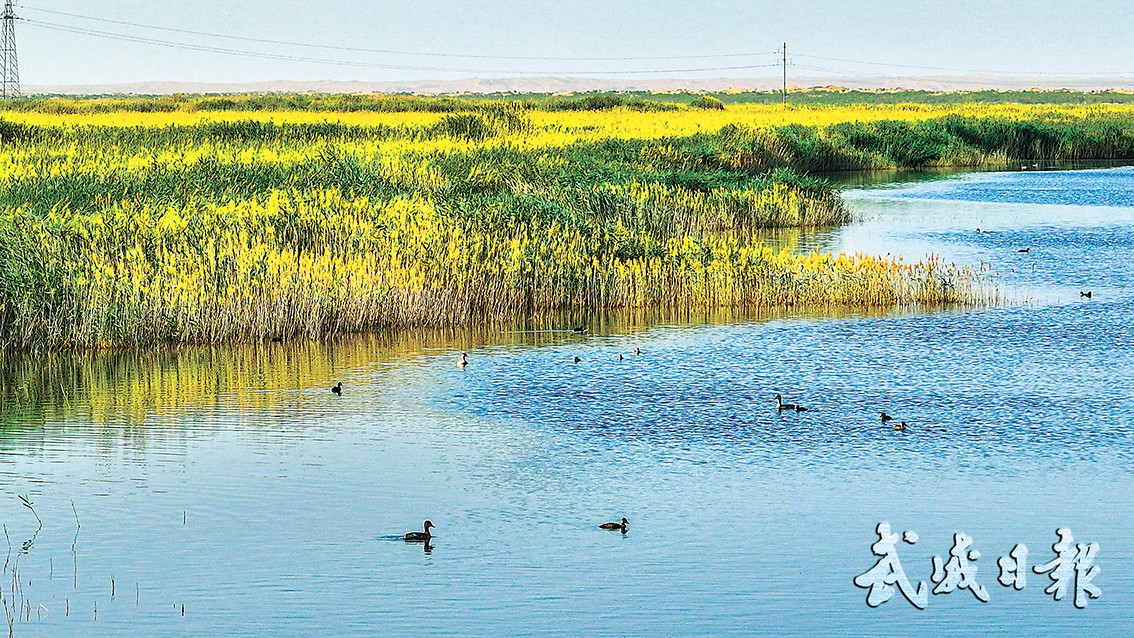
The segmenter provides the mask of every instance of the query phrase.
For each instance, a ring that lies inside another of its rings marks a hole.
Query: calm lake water
[[[987,263],[1009,299],[1002,307],[974,311],[829,317],[618,317],[592,320],[590,335],[559,332],[371,337],[340,343],[36,360],[5,369],[0,408],[0,517],[11,546],[0,587],[15,636],[352,635],[982,635],[1127,636],[1134,611],[1134,397],[1134,168],[1067,172],[984,173],[847,193],[863,221],[838,230],[792,239],[803,249],[863,250],[919,260],[930,250],[960,264]],[[930,597],[921,611],[899,595],[874,609],[853,581],[880,560],[870,552],[880,521],[920,538],[897,549],[907,576],[932,588],[933,556],[948,560],[956,532],[972,536],[977,582],[988,589],[987,604],[965,589]],[[1043,590],[1053,581],[1029,568],[1050,561],[1061,526],[1071,529],[1077,542],[1098,544],[1100,598],[1077,610],[1073,584],[1060,602]],[[997,561],[1019,542],[1029,547],[1027,584],[1021,591],[999,585]],[[428,517],[436,524],[432,550],[399,540]],[[809,406],[805,413],[775,413],[775,393]],[[902,434],[878,423],[882,410],[912,425]],[[598,530],[598,522],[629,518],[628,534]],[[461,350],[471,357],[467,370],[456,366]],[[326,389],[342,379],[342,398]]]

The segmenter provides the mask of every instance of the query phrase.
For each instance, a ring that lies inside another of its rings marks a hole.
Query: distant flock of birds
[[[403,537],[404,542],[425,543],[427,551],[431,549],[432,529],[436,526],[429,520],[424,520],[422,531],[414,531],[405,533]],[[793,403],[785,403],[781,394],[777,393],[774,397],[777,413],[781,413],[785,411],[804,412],[809,409],[801,404]],[[622,517],[619,522],[609,522],[598,525],[600,529],[611,531],[619,531],[623,534],[628,534],[629,522],[627,518]],[[461,357],[457,364],[462,370],[470,364],[467,353],[462,352]],[[331,392],[340,397],[343,392],[342,381],[330,388]],[[894,431],[903,432],[909,427],[904,420],[893,426]],[[880,418],[883,425],[895,419],[882,411]],[[586,334],[586,328],[580,327],[571,331],[577,334]],[[632,352],[636,355],[641,355],[641,349],[636,347]],[[578,356],[574,356],[573,361],[578,364],[582,359]],[[626,358],[620,353],[616,359],[621,361]]]
[[[776,408],[778,412],[788,411],[801,412],[807,411],[806,407],[800,404],[790,403],[784,403],[781,394],[776,394],[774,398],[776,402]],[[901,421],[893,426],[894,431],[903,432],[909,427],[905,421]],[[885,412],[880,413],[880,419],[883,424],[895,420]]]
[[[1080,291],[1080,297],[1090,299],[1092,298],[1092,291],[1088,290],[1089,291]],[[989,234],[995,232],[990,230],[977,227],[976,232],[980,234]],[[1017,253],[1025,254],[1030,253],[1031,246],[1023,248],[1017,249]],[[1033,262],[1032,267],[1033,272],[1035,271],[1036,267]],[[1023,171],[1026,167],[1022,167]]]

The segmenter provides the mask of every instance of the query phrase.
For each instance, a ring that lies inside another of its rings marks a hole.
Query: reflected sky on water
[[[977,635],[1008,630],[1027,635],[1123,636],[1134,609],[1131,472],[1134,437],[1134,307],[1131,303],[1134,208],[1121,196],[1134,182],[1130,169],[1063,173],[993,173],[848,193],[861,221],[841,229],[789,238],[800,249],[861,250],[919,260],[929,251],[961,264],[988,263],[1013,303],[988,310],[819,314],[571,317],[529,329],[365,337],[338,342],[9,361],[4,367],[0,435],[0,517],[13,547],[3,579],[4,603],[31,606],[12,628],[16,636],[311,635]],[[875,526],[884,521],[919,535],[916,545],[898,545],[906,574],[931,586],[932,556],[947,558],[956,532],[972,535],[988,604],[963,591],[931,597],[921,612],[898,596],[874,610],[852,580],[874,565]],[[998,585],[996,559],[1025,542],[1034,565],[1051,559],[1056,527],[1070,527],[1079,542],[1099,542],[1102,597],[1083,610],[1045,594],[1046,576],[1032,573],[1022,592]],[[431,551],[397,539],[427,518],[437,525]],[[776,413],[774,394],[808,406],[807,412]],[[881,410],[911,424],[903,434],[879,423]],[[627,535],[596,528],[623,515],[631,521]],[[1046,200],[1032,192],[1038,184],[1059,194]],[[26,492],[44,527],[19,499]],[[591,328],[585,336],[569,331],[580,320]],[[342,398],[327,389],[342,380]]]

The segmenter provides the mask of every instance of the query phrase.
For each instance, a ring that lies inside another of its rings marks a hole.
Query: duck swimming
[[[1080,291],[1080,297],[1084,297],[1090,299],[1092,298],[1092,291]]]
[[[585,326],[578,326],[573,329],[573,332],[577,334],[584,334],[588,331],[587,330]]]
[[[462,353],[462,360],[457,364],[462,368],[468,367],[469,363],[468,358],[466,353]]]
[[[573,363],[578,363],[582,361],[581,357],[575,356],[573,360],[575,362]]]
[[[880,419],[882,423],[885,423],[890,421],[894,418],[884,412],[883,411],[880,415]]]
[[[903,421],[893,426],[894,431],[903,432],[907,429],[907,423]]]
[[[430,520],[425,520],[423,525],[424,531],[422,532],[409,532],[404,535],[404,540],[408,542],[424,542],[428,543],[431,538],[430,528],[435,527]]]
[[[617,357],[618,362],[619,361],[623,361],[625,358],[620,352]]]
[[[774,398],[777,404],[777,411],[790,410],[798,412],[806,411],[808,409],[801,405],[797,404],[783,403],[781,394],[776,394]]]
[[[337,385],[330,388],[331,392],[338,396],[342,396],[342,383],[338,381]]]
[[[640,355],[641,353],[641,349],[636,347],[633,352],[636,355]]]
[[[624,516],[620,523],[610,522],[599,525],[600,529],[611,530],[620,530],[624,535],[628,530],[628,521]]]
[[[1019,249],[1016,251],[1019,253],[1029,253],[1030,251],[1030,247],[1026,248]]]

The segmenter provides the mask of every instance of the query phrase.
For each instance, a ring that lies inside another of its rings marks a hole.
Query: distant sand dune
[[[482,93],[505,92],[541,93],[616,90],[663,91],[669,90],[722,91],[730,89],[765,90],[778,89],[782,84],[780,78],[628,79],[534,77],[530,78],[472,78],[452,80],[427,80],[396,82],[294,81],[287,80],[249,83],[202,83],[158,81],[122,84],[84,85],[24,85],[24,94],[66,94],[70,95],[131,94],[303,92],[346,93]],[[1094,78],[1072,77],[1006,77],[970,75],[966,76],[933,76],[838,78],[820,76],[789,78],[791,86],[806,87],[835,86],[864,89],[898,88],[928,90],[1019,89],[1033,88],[1087,90],[1120,89],[1134,90],[1134,76],[1101,76]]]

